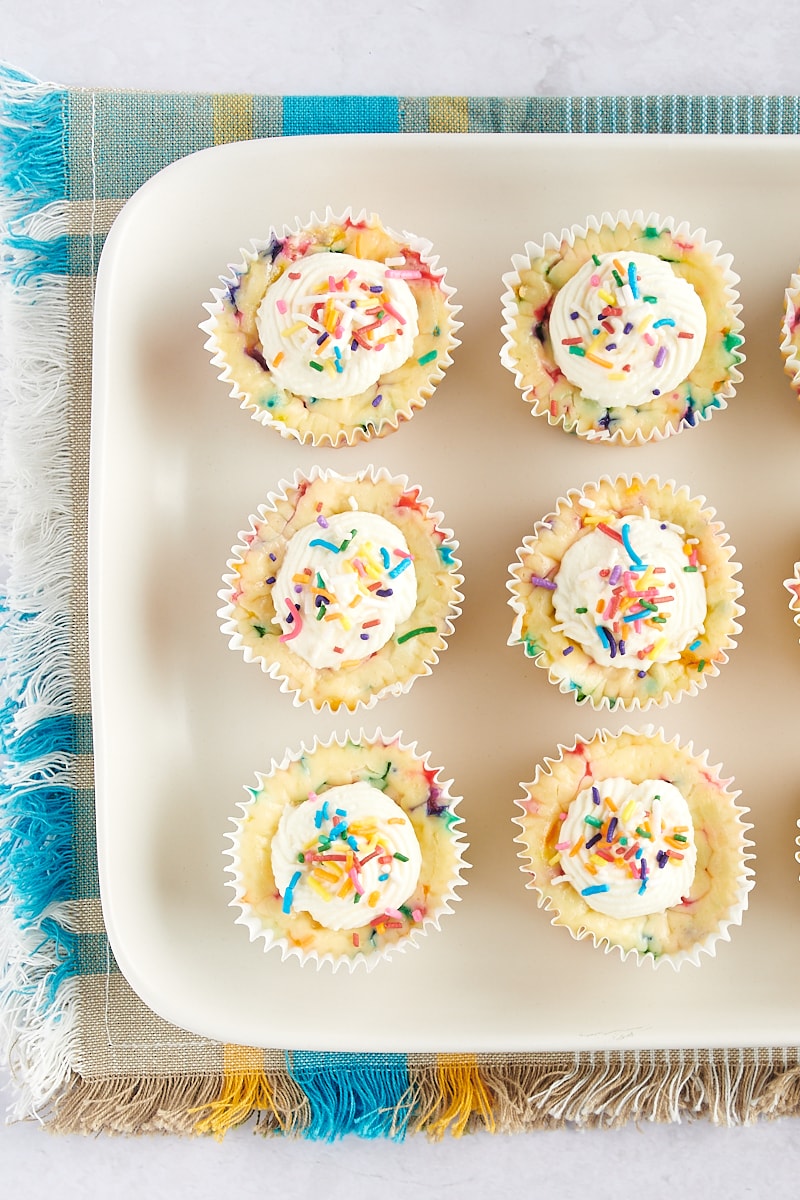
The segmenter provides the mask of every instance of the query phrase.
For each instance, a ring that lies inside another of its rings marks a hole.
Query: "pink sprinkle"
[[[412,917],[415,922],[419,922],[422,920],[423,914],[419,908],[415,908],[412,912]]]
[[[599,287],[601,282],[601,278],[597,275],[593,274],[590,279],[590,284],[595,287]]]
[[[279,299],[276,303],[276,307],[281,314],[285,314],[287,311],[287,302],[283,299]]]
[[[559,815],[559,820],[562,822],[566,820],[568,815],[567,812],[561,812]]]
[[[567,841],[563,841],[556,844],[555,849],[559,851],[569,849],[572,843],[568,839]]]
[[[645,341],[650,345],[655,345],[655,340],[650,333],[645,333],[643,336]]]

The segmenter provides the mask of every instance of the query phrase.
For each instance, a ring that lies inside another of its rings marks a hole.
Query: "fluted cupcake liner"
[[[208,335],[205,345],[223,383],[255,421],[278,430],[282,436],[317,446],[343,446],[387,435],[427,403],[452,362],[452,353],[459,344],[456,333],[462,324],[455,318],[461,307],[451,302],[456,290],[445,281],[446,269],[440,266],[429,241],[407,232],[397,233],[383,226],[377,215],[362,211],[355,217],[349,208],[339,217],[328,207],[322,217],[313,214],[308,222],[271,230],[266,239],[254,239],[221,279],[222,287],[212,289],[212,301],[204,305],[210,316],[199,327]],[[386,264],[409,287],[416,303],[419,329],[403,365],[388,371],[356,395],[328,398],[286,390],[272,376],[277,360],[267,363],[255,318],[269,286],[282,274],[281,267],[291,270],[292,258],[280,262],[284,244],[296,260],[319,251],[344,251],[355,257]]]
[[[732,270],[732,255],[721,252],[721,242],[708,240],[705,229],[692,230],[687,222],[638,210],[630,214],[623,210],[614,215],[607,212],[555,234],[547,233],[541,242],[527,242],[523,253],[512,256],[513,270],[503,276],[502,314],[504,342],[500,356],[534,415],[545,417],[549,423],[593,442],[620,445],[637,445],[663,439],[708,418],[728,404],[742,378],[739,366],[744,361],[738,290],[739,276]],[[672,263],[674,273],[691,282],[706,312],[707,332],[701,356],[684,380],[638,407],[605,403],[586,395],[564,375],[555,360],[549,328],[549,313],[556,294],[594,255],[613,251],[649,253]]]
[[[287,752],[279,763],[273,759],[268,772],[258,773],[256,787],[248,787],[249,799],[238,806],[242,815],[231,819],[235,830],[226,834],[231,846],[225,851],[227,884],[235,894],[229,905],[239,911],[235,922],[246,927],[252,942],[260,942],[264,951],[277,950],[283,959],[321,967],[372,970],[378,963],[414,946],[440,927],[440,922],[460,897],[456,890],[466,884],[461,873],[470,866],[463,857],[468,845],[460,829],[462,820],[455,812],[461,798],[451,795],[451,781],[440,780],[440,769],[429,766],[429,753],[419,753],[416,742],[406,744],[401,733],[385,737],[379,728],[371,735],[347,734]],[[361,780],[368,782],[399,806],[411,823],[421,850],[421,870],[412,894],[398,907],[357,927],[329,930],[278,891],[271,861],[272,841],[285,808],[305,802],[311,793],[323,803],[326,790]]]

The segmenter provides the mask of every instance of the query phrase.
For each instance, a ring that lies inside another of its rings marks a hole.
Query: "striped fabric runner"
[[[148,177],[186,153],[240,139],[328,133],[481,132],[791,134],[800,133],[800,97],[299,97],[130,93],[59,88],[0,67],[0,216],[3,333],[0,366],[3,414],[1,536],[12,565],[0,610],[0,660],[4,662],[0,736],[7,757],[0,784],[0,1033],[15,1076],[17,1116],[37,1115],[57,1130],[203,1132],[218,1135],[252,1117],[260,1130],[329,1139],[348,1133],[398,1138],[419,1129],[434,1137],[478,1128],[505,1131],[565,1124],[618,1124],[632,1118],[676,1120],[689,1111],[731,1123],[800,1109],[799,1049],[500,1055],[362,1055],[287,1053],[218,1045],[172,1027],[148,1010],[124,980],[113,959],[101,914],[96,859],[86,597],[86,554],[93,282],[102,242],[122,204]]]

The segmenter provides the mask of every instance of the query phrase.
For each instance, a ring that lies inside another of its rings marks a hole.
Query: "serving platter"
[[[800,1041],[800,959],[793,942],[800,897],[794,841],[800,798],[794,698],[800,678],[800,648],[782,582],[800,555],[800,409],[782,372],[779,331],[784,289],[800,257],[796,215],[800,141],[791,137],[400,135],[277,139],[227,145],[186,157],[152,178],[121,211],[104,246],[96,290],[90,514],[90,623],[99,864],[103,910],[116,962],[151,1008],[175,1024],[222,1041],[273,1047],[378,1051],[501,1051],[776,1045]],[[626,208],[672,215],[722,241],[741,278],[746,375],[727,411],[658,445],[627,448],[588,444],[532,416],[499,360],[501,276],[524,243],[598,213]],[[215,377],[198,328],[212,287],[249,240],[328,207],[379,212],[387,224],[431,239],[462,306],[462,343],[442,385],[424,410],[386,439],[338,450],[304,447],[249,419]],[[460,541],[466,602],[448,649],[431,677],[363,714],[331,715],[295,708],[275,683],[231,651],[219,629],[216,595],[231,547],[269,490],[315,463],[349,473],[372,463],[418,482]],[[377,726],[417,743],[454,783],[470,844],[468,886],[439,933],[371,973],[316,971],[263,952],[235,922],[224,870],[225,832],[256,772],[304,741]],[[756,882],[742,926],[696,969],[638,968],[552,927],[525,885],[514,843],[514,802],[541,759],[599,727],[625,726],[662,728],[722,765],[752,811]],[[597,713],[560,693],[508,638],[507,569],[523,536],[572,487],[615,473],[657,474],[705,496],[724,521],[742,566],[745,612],[739,647],[704,691],[680,704],[639,714]]]

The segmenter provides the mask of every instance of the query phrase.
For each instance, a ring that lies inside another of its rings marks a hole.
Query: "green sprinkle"
[[[646,831],[640,827],[636,827],[636,834],[641,837],[652,840],[652,834]]]
[[[685,836],[681,834],[675,833],[673,836],[673,840],[680,842],[685,843],[689,840]]]
[[[318,608],[317,613],[316,620],[319,621],[323,619],[325,615],[327,610],[325,605],[321,604]]]
[[[301,852],[297,856],[297,862],[302,864],[305,863],[305,854]]]
[[[266,628],[258,624],[253,624],[252,628],[253,628],[260,638],[263,638],[267,632]]]
[[[407,632],[403,634],[396,639],[398,644],[401,644],[410,639],[416,636],[427,633],[433,633],[437,632],[436,626],[428,626],[426,627],[421,627]]]
[[[644,236],[649,239],[654,239],[660,237],[660,231],[656,227],[652,226],[647,226],[643,231]]]
[[[438,357],[438,351],[434,349],[425,354],[417,360],[419,365],[425,365]]]
[[[586,607],[579,607],[574,610],[578,614],[584,614],[588,612],[588,608]]]
[[[586,816],[584,819],[585,823],[589,824],[596,828],[602,828],[603,823],[601,819],[591,816]]]
[[[322,372],[324,369],[322,365],[312,360],[309,362],[309,366],[313,369],[318,370],[316,371]]]
[[[593,254],[592,257],[593,261],[596,266],[600,266],[600,260],[597,254]]]
[[[409,862],[408,857],[396,851],[393,856],[396,859],[402,862]]]
[[[623,287],[623,281],[621,277],[618,272],[614,269],[612,272],[613,276],[618,287]]]
[[[697,572],[699,567],[695,566],[687,566],[683,568],[683,572]]]
[[[317,572],[317,580],[316,578],[317,587],[324,590],[326,586],[320,572]]]
[[[586,353],[585,349],[580,346],[573,346],[575,345],[569,347],[569,353],[578,356],[584,357]]]
[[[701,672],[704,668],[706,664],[706,659],[702,659],[698,664],[697,668],[698,672]]]
[[[619,841],[620,845],[627,846],[628,844],[628,838],[626,837],[620,837]]]
[[[743,343],[742,337],[732,332],[728,332],[724,338],[723,343],[725,350],[730,352]]]
[[[441,334],[441,330],[438,324],[433,328],[432,332],[434,337],[439,337]]]
[[[658,298],[654,296],[647,295],[642,297],[643,301],[647,303],[654,304],[658,302]]]

